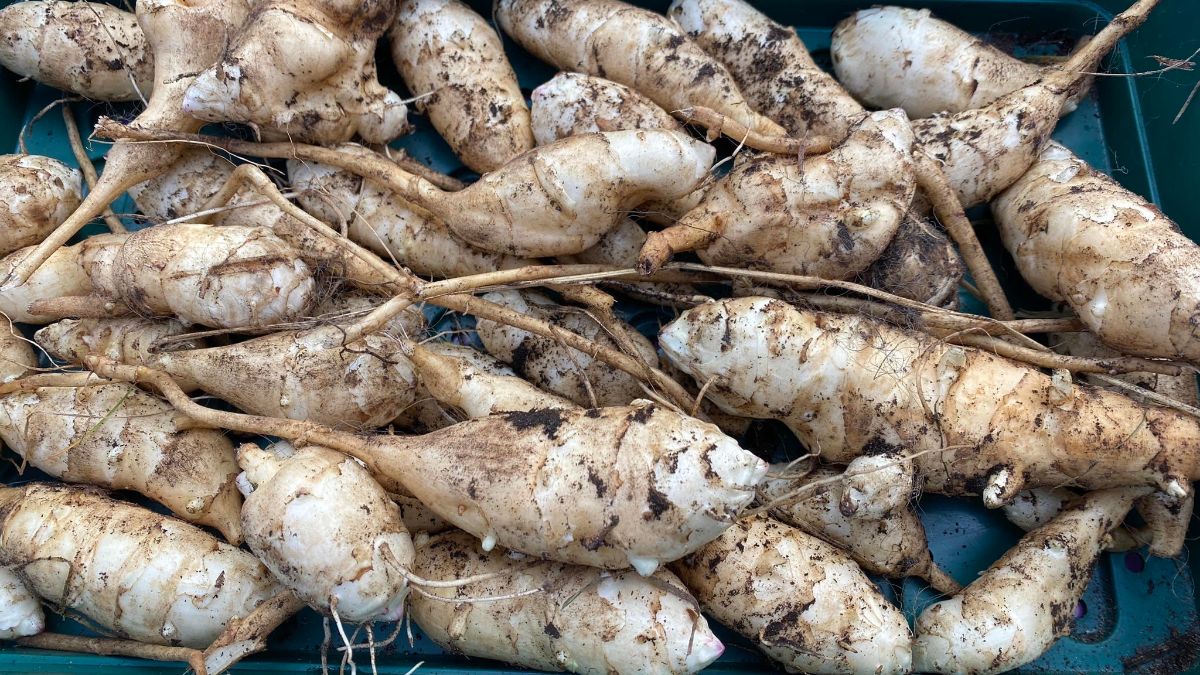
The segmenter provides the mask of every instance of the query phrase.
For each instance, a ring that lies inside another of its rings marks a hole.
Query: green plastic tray
[[[1170,673],[1195,670],[1200,657],[1200,632],[1194,583],[1197,564],[1190,548],[1180,560],[1148,559],[1143,552],[1103,556],[1080,606],[1073,633],[1022,672],[1137,672]],[[1092,96],[1060,124],[1055,136],[1093,164],[1115,175],[1123,184],[1160,204],[1193,239],[1200,235],[1200,204],[1192,195],[1198,165],[1191,152],[1200,153],[1200,101],[1175,124],[1171,124],[1197,80],[1197,74],[1180,70],[1141,78],[1100,77]],[[1060,53],[1079,36],[1094,32],[1097,19],[1106,20],[1125,5],[1122,0],[930,0],[924,3],[899,0],[896,4],[928,7],[944,18],[1018,53]],[[999,515],[970,500],[926,496],[920,503],[935,559],[965,584],[1018,540],[1019,532]],[[1161,68],[1151,55],[1185,58],[1200,42],[1200,4],[1189,0],[1164,0],[1148,23],[1129,39],[1111,59],[1114,71],[1131,72]],[[0,642],[0,672],[179,673],[182,665],[22,649]],[[270,650],[237,666],[237,673],[297,673],[318,671],[322,632],[319,617],[306,611],[275,632]],[[757,4],[779,21],[795,26],[816,57],[827,62],[830,27],[851,11],[874,4],[869,0],[808,0],[802,3],[763,1]],[[494,662],[446,655],[417,631],[412,647],[404,637],[376,654],[379,673],[404,673],[421,660],[423,673],[520,672]],[[19,130],[61,93],[0,72],[0,148],[15,152]],[[419,132],[396,143],[433,167],[460,177],[471,177],[422,118],[414,116]],[[26,131],[27,150],[73,163],[60,115],[56,110]],[[991,228],[981,221],[979,231],[1016,305],[1035,309],[1043,304],[1019,278]],[[729,649],[707,672],[766,672],[774,668],[746,641],[718,628]],[[913,617],[934,598],[914,580],[897,585],[880,579],[881,588]],[[506,40],[511,58],[526,91],[548,79],[554,72]],[[99,114],[132,115],[131,108],[76,103],[81,128],[88,129]],[[663,315],[644,308],[626,308],[627,316],[646,332],[653,332]],[[382,50],[380,62],[384,82],[398,90],[403,89]],[[82,632],[73,621],[51,618],[54,631]],[[38,479],[36,471],[19,477],[0,468],[0,478],[10,481]],[[752,435],[757,444],[778,435],[767,425]],[[133,212],[132,203],[127,198],[114,205],[118,213]],[[91,156],[100,162],[106,146],[94,143]],[[483,15],[491,15],[488,2],[471,2]],[[664,11],[666,1],[641,3],[652,9]],[[359,654],[359,667],[368,672],[367,654]],[[378,626],[375,633],[388,633],[391,626]]]

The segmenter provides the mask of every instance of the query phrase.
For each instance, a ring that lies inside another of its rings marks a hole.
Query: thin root
[[[760,151],[801,157],[827,153],[832,149],[833,141],[823,136],[813,136],[798,139],[785,136],[766,136],[712,109],[701,106],[695,106],[673,112],[684,123],[698,125],[708,130],[708,140],[713,140],[720,135],[724,135],[750,148]]]
[[[186,662],[197,675],[208,675],[202,651],[196,649],[148,644],[126,639],[69,635],[53,633],[42,633],[37,635],[15,639],[16,643],[22,646],[33,648],[105,655],[129,656],[151,660],[172,662],[179,661]]]

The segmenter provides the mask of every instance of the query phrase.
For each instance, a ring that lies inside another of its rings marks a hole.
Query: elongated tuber
[[[478,553],[474,540],[459,531],[435,536],[417,546],[416,571],[426,578],[462,578],[484,575],[497,575],[451,590],[433,589],[411,596],[412,618],[432,640],[448,650],[536,669],[582,673],[653,673],[690,674],[702,670],[725,651],[677,577],[664,569],[647,578],[630,571],[610,572],[587,567],[524,559],[497,550],[484,554]]]
[[[78,611],[107,631],[146,643],[204,648],[214,640],[231,620],[248,615],[257,605],[280,591],[267,569],[253,557],[188,524],[110,498],[93,490],[31,482],[21,487],[0,488],[0,564],[12,567],[45,602]]]
[[[476,326],[481,340],[490,354],[512,365],[516,373],[539,387],[585,407],[624,405],[635,399],[645,397],[641,386],[636,378],[586,354],[577,352],[551,339],[493,321],[479,320]],[[556,305],[547,296],[534,292],[500,291],[486,294],[484,298],[524,314],[540,316],[562,327],[609,346],[619,344],[597,321],[586,314],[584,310]],[[621,325],[638,352],[635,357],[654,367],[658,365],[657,354],[652,344],[628,325]]]
[[[175,316],[186,322],[221,328],[261,326],[303,316],[315,301],[316,283],[311,270],[288,244],[265,228],[179,224],[148,228],[131,234],[89,238],[78,245],[80,261],[90,281],[97,304],[114,303],[144,316]],[[57,311],[51,306],[42,313],[53,317]],[[61,313],[70,316],[74,313],[69,309]]]
[[[835,72],[841,85],[867,105],[883,108],[901,107],[914,119],[929,117],[941,112],[956,113],[985,106],[1005,95],[1036,82],[1051,68],[1022,61],[934,16],[930,10],[885,6],[860,10],[838,24],[834,30],[830,52]],[[1072,99],[1063,109],[1064,114],[1076,108]]]
[[[1006,247],[1012,254],[1023,276],[1041,295],[1068,302],[1092,332],[1109,346],[1126,353],[1188,360],[1200,364],[1200,343],[1191,327],[1200,313],[1200,248],[1153,204],[1119,186],[1113,179],[1092,168],[1058,143],[1048,144],[1028,172],[994,202],[993,211]]]
[[[704,50],[718,59],[731,73],[751,104],[796,136],[815,135],[825,136],[837,142],[849,133],[851,127],[865,111],[832,77],[816,65],[804,44],[792,28],[776,23],[744,0],[673,0],[668,15]]]
[[[1046,525],[1029,533],[1019,543],[960,593],[925,610],[916,620],[916,636],[913,646],[913,666],[918,672],[990,674],[1017,668],[1041,656],[1059,637],[1069,634],[1075,608],[1089,582],[1096,559],[1104,547],[1108,533],[1123,519],[1135,497],[1146,491],[1128,488],[1100,491],[1081,498]]]
[[[196,428],[164,402],[124,382],[74,387],[47,387],[0,396],[0,439],[30,465],[64,481],[138,492],[160,502],[183,520],[216,528],[231,542],[241,542],[238,512],[242,502],[233,481],[238,472],[232,445],[220,431]]]
[[[461,239],[444,223],[378,183],[326,165],[289,160],[289,176],[295,188],[302,191],[298,201],[305,210],[334,227],[345,221],[350,239],[380,255],[385,260],[393,259],[418,275],[448,278],[522,266],[531,262],[526,258],[478,249]],[[368,153],[367,149],[341,146],[347,152]]]
[[[421,103],[435,128],[467,166],[481,174],[493,170],[534,145],[529,112],[515,74],[506,56],[499,36],[484,18],[459,0],[400,0],[394,25],[389,32],[392,58],[410,90],[417,95],[429,95]]]
[[[163,373],[88,358],[89,368],[105,376],[153,383],[179,409],[191,418],[238,430],[309,441],[353,455],[365,463],[386,490],[410,493],[444,519],[482,539],[487,550],[497,545],[546,558],[615,569],[631,566],[649,575],[663,563],[684,556],[718,535],[753,498],[753,489],[766,472],[767,465],[709,424],[643,401],[631,406],[585,410],[544,410],[497,415],[461,423],[424,436],[408,437],[385,435],[363,437],[304,422],[225,413],[194,404]]]
[[[761,499],[769,504],[777,500],[781,501],[770,509],[771,516],[832,544],[848,554],[868,572],[894,578],[913,576],[923,579],[940,592],[953,593],[962,587],[936,564],[929,549],[925,529],[914,507],[906,502],[876,516],[844,513],[841,507],[846,493],[840,480],[842,473],[832,469],[819,469],[799,479],[781,478],[767,479],[760,487]]]
[[[1078,384],[1064,394],[1048,375],[1032,367],[855,316],[802,311],[774,299],[742,298],[697,306],[663,329],[659,343],[670,360],[701,382],[715,380],[708,393],[724,410],[741,415],[781,420],[827,461],[846,462],[881,444],[904,448],[914,463],[922,489],[951,495],[982,494],[987,506],[1002,506],[1027,487],[1073,485],[1088,489],[1148,485],[1178,499],[1187,494],[1186,484],[1200,476],[1200,419],[1170,410],[1142,404],[1119,394]]]
[[[23,2],[15,2],[0,10],[0,64],[17,73],[62,90],[100,101],[134,101],[150,96],[154,85],[153,58],[135,14],[102,2],[71,2],[31,0]]]
[[[714,541],[671,566],[708,614],[750,639],[772,659],[781,663],[788,672],[833,673],[908,673],[911,665],[911,638],[904,616],[884,599],[876,587],[846,554],[815,537],[761,515],[737,522]]]
[[[560,69],[605,77],[641,92],[669,111],[701,105],[727,116],[752,130],[768,136],[784,135],[779,125],[754,111],[727,70],[695,44],[665,16],[615,0],[497,0],[495,7],[496,17],[501,27],[520,44],[536,56]]]

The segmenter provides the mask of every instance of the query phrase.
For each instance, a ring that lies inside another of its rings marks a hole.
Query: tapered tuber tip
[[[717,637],[705,631],[705,635],[695,641],[687,658],[687,664],[690,672],[698,672],[714,662],[724,653],[725,647]]]
[[[662,234],[658,232],[652,232],[648,236],[639,254],[637,265],[638,273],[644,276],[648,276],[660,270],[663,265],[671,259],[673,252]]]
[[[928,583],[933,589],[946,596],[954,595],[962,590],[963,586],[935,563],[930,556],[924,570],[920,573],[916,575]]]

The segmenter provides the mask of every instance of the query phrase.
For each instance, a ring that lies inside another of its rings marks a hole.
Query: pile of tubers
[[[709,622],[723,624],[790,673],[1000,673],[1034,662],[1065,634],[1102,553],[1146,546],[1157,557],[1181,555],[1199,477],[1200,249],[1159,209],[1050,139],[1059,119],[1084,101],[1106,54],[1148,17],[1158,0],[1139,0],[1058,61],[1038,65],[1019,60],[923,10],[879,6],[851,14],[833,32],[833,74],[819,68],[796,33],[742,0],[674,0],[662,15],[618,0],[496,0],[490,12],[455,0],[138,0],[132,12],[111,4],[25,0],[0,8],[0,66],[98,105],[94,137],[112,141],[102,171],[93,167],[68,108],[64,112],[76,165],[22,151],[0,157],[0,438],[21,478],[0,486],[0,638],[25,646],[186,662],[198,675],[216,675],[267,646],[267,636],[304,607],[320,614],[345,666],[390,643],[372,631],[411,621],[444,650],[533,669],[582,673],[698,673],[726,650]],[[923,492],[979,500],[1028,532],[979,577],[951,574],[934,559],[915,499]],[[1034,318],[1014,311],[963,209],[986,204],[1019,274],[1057,307]],[[423,115],[466,168],[452,177],[388,144],[413,131]],[[872,577],[915,578],[943,597],[909,621]],[[786,427],[806,452],[789,456],[750,443],[760,419]],[[545,82],[519,82],[505,44],[561,70]],[[57,634],[45,609],[81,619],[97,636]],[[973,291],[989,315],[959,311],[960,288]],[[659,324],[630,324],[629,306],[651,311]],[[109,210],[128,191],[140,214]],[[112,231],[73,239],[97,218]]]

